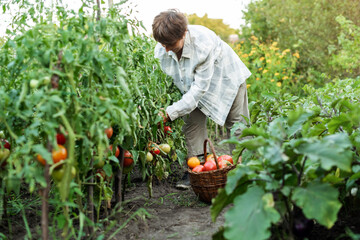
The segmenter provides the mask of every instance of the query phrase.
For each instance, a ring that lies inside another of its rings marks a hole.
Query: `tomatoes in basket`
[[[196,157],[190,157],[187,161],[187,163],[188,167],[192,169],[199,165],[200,165],[200,160]]]
[[[209,171],[216,170],[217,168],[215,161],[212,161],[210,160],[204,163],[204,171]]]
[[[222,155],[218,157],[218,161],[221,162],[219,161],[225,160],[233,164],[233,160],[231,156],[229,155]]]
[[[194,172],[200,172],[204,171],[204,165],[199,165],[195,167],[191,170]]]

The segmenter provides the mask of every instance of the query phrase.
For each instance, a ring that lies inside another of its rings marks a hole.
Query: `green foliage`
[[[180,98],[180,94],[172,83],[161,70],[153,55],[155,41],[143,35],[135,34],[141,24],[124,16],[118,8],[109,9],[109,13],[98,20],[95,15],[96,9],[87,8],[88,2],[84,1],[82,6],[76,13],[59,6],[54,9],[44,8],[43,3],[29,4],[21,1],[22,9],[31,14],[18,14],[14,23],[17,27],[9,32],[5,42],[0,49],[0,129],[11,144],[11,152],[6,164],[0,166],[1,183],[5,183],[7,191],[18,192],[21,184],[26,184],[31,193],[47,185],[43,166],[35,159],[38,154],[44,157],[48,163],[52,165],[51,149],[56,148],[56,133],[61,132],[66,135],[67,158],[62,162],[65,169],[63,178],[56,183],[57,191],[54,202],[63,207],[65,213],[73,211],[85,211],[86,199],[79,201],[68,207],[67,202],[84,198],[87,194],[81,193],[85,189],[82,184],[88,184],[92,175],[97,189],[94,199],[98,199],[96,206],[98,217],[102,201],[110,203],[113,171],[121,166],[119,160],[108,149],[111,144],[131,151],[135,165],[139,168],[144,178],[155,176],[161,180],[169,175],[170,167],[176,160],[183,161],[184,141],[180,130],[183,122],[179,121],[172,123],[173,135],[166,135],[163,130],[163,120],[158,114],[160,110]],[[150,164],[145,158],[150,140],[159,143],[168,142],[172,150],[169,155],[157,155]],[[104,159],[104,177],[92,167],[94,159]],[[65,214],[61,212],[64,229],[71,227],[74,215]],[[115,130],[110,140],[105,133],[105,129],[111,126]],[[74,166],[77,172],[74,180],[71,171]],[[50,168],[50,173],[60,164],[54,164]],[[29,19],[35,24],[29,26]],[[93,10],[93,14],[85,13]],[[60,218],[55,214],[54,219]],[[54,233],[59,229],[53,228]]]
[[[263,42],[269,40],[278,41],[281,49],[289,48],[294,51],[298,50],[302,56],[299,63],[299,68],[305,73],[308,69],[313,68],[318,71],[330,74],[342,74],[340,73],[334,73],[329,63],[331,56],[328,50],[328,46],[334,46],[336,50],[340,47],[337,41],[340,29],[335,19],[337,16],[341,15],[350,20],[356,25],[360,25],[360,20],[358,10],[360,7],[360,2],[356,0],[336,1],[338,0],[310,0],[300,1],[292,0],[284,2],[280,0],[263,0],[251,2],[244,13],[245,19],[248,25],[243,29],[242,33],[249,36],[253,34]],[[357,76],[355,73],[350,76]]]
[[[201,25],[206,27],[210,29],[216,33],[221,39],[227,42],[229,42],[229,36],[233,34],[237,34],[238,30],[232,28],[228,25],[224,23],[222,19],[216,19],[208,18],[208,15],[206,14],[202,17],[200,17],[195,14],[191,14],[187,16],[188,20],[188,23],[192,25]]]
[[[332,55],[332,59],[330,62],[337,70],[339,73],[344,72],[339,76],[349,76],[353,75],[358,76],[360,75],[360,61],[358,56],[360,56],[360,26],[355,25],[351,20],[347,20],[344,16],[337,16],[336,21],[341,25],[341,30],[338,37],[338,44],[339,46],[335,54]],[[336,49],[336,46],[329,46],[329,50],[331,54],[331,49]]]
[[[320,224],[328,228],[332,227],[337,220],[337,215],[351,189],[358,186],[355,179],[359,179],[359,135],[360,119],[358,118],[360,109],[359,104],[360,78],[335,81],[326,85],[320,90],[306,85],[303,90],[309,96],[295,99],[289,94],[267,97],[260,102],[256,102],[251,108],[252,120],[252,126],[247,128],[243,127],[242,141],[234,137],[223,142],[236,144],[238,148],[233,152],[236,159],[241,153],[243,157],[243,164],[239,165],[233,170],[229,172],[226,186],[219,193],[213,202],[211,209],[213,221],[223,209],[230,204],[234,204],[226,213],[224,229],[219,232],[227,239],[232,239],[234,235],[247,237],[253,239],[264,239],[268,237],[270,228],[280,235],[285,239],[294,237],[293,224],[299,216],[295,211],[298,207],[307,219],[314,219]],[[235,216],[256,216],[261,213],[263,208],[272,213],[263,215],[260,221],[254,222],[249,218],[239,226]],[[252,195],[257,191],[257,199]],[[249,201],[244,209],[244,201]],[[261,201],[264,205],[255,205]]]

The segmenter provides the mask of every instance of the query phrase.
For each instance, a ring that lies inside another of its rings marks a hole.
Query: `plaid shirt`
[[[182,55],[179,62],[175,53],[171,51],[167,52],[163,46],[159,43],[155,46],[155,57],[159,59],[162,70],[168,75],[172,77],[175,85],[179,88],[183,95],[181,99],[166,108],[166,112],[172,120],[190,113],[197,107],[207,116],[220,125],[224,125],[226,119],[240,86],[252,74],[230,46],[223,41],[212,31],[203,26],[193,25],[189,25],[185,38]]]

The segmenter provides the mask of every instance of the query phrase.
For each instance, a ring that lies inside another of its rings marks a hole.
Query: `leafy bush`
[[[235,204],[225,214],[225,223],[223,231],[218,233],[229,239],[256,239],[266,239],[271,236],[280,239],[292,239],[296,237],[307,237],[298,235],[296,224],[300,221],[313,226],[314,221],[328,228],[332,227],[337,219],[337,214],[346,198],[356,195],[351,193],[352,188],[358,189],[360,154],[360,108],[358,104],[360,89],[360,78],[337,81],[317,90],[310,86],[305,86],[304,90],[308,97],[298,99],[288,94],[279,96],[275,95],[255,104],[251,110],[256,119],[251,127],[243,129],[243,137],[249,137],[240,141],[234,138],[223,142],[238,144],[234,156],[243,155],[243,163],[229,173],[226,187],[220,190],[210,209],[214,220],[225,206],[231,203]],[[260,114],[256,114],[261,109],[265,110]]]
[[[292,92],[298,94],[300,91],[303,84],[295,73],[297,62],[301,55],[297,52],[293,52],[289,49],[282,50],[277,46],[278,42],[260,43],[257,37],[251,36],[247,41],[243,41],[234,46],[234,50],[249,69],[252,74],[247,81],[247,85],[249,93],[249,101],[257,101],[262,98],[264,94],[269,93],[279,94],[281,92]]]
[[[292,0],[286,2],[279,0],[262,0],[251,2],[248,6],[247,11],[244,12],[245,19],[248,24],[242,31],[247,36],[254,35],[259,38],[262,43],[270,40],[279,42],[279,47],[283,49],[289,48],[294,51],[297,50],[302,54],[298,67],[304,73],[310,68],[333,75],[338,73],[332,71],[331,67],[328,63],[331,57],[327,47],[332,45],[338,48],[337,38],[340,30],[339,26],[335,20],[336,16],[341,15],[352,21],[356,25],[360,25],[360,18],[358,12],[360,8],[360,2],[356,0],[336,1],[338,0],[306,0],[302,1]]]
[[[332,55],[330,63],[333,65],[337,72],[342,72],[341,76],[348,76],[355,75],[359,76],[360,74],[360,26],[356,26],[351,20],[347,20],[344,16],[337,16],[336,21],[341,25],[341,30],[338,39],[339,49],[338,47],[337,51],[335,46],[329,46],[330,53],[332,53],[332,50],[335,49],[336,53]]]

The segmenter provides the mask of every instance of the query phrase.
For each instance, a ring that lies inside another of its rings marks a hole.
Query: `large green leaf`
[[[351,171],[352,152],[350,151],[351,143],[347,135],[342,133],[327,136],[320,140],[316,140],[312,142],[307,142],[302,144],[297,148],[298,152],[307,156],[313,161],[320,161],[321,166],[326,170],[330,170],[334,166],[338,167],[342,170],[347,171]]]
[[[303,188],[299,187],[295,189],[292,198],[295,201],[296,205],[302,208],[305,215],[308,219],[315,219],[321,224],[329,228],[333,226],[337,219],[337,214],[341,207],[341,204],[338,199],[338,191],[329,184],[327,183],[311,182],[307,187]]]
[[[280,215],[274,207],[274,203],[272,194],[266,194],[259,186],[255,186],[247,190],[245,194],[239,196],[234,199],[234,205],[225,215],[225,230],[224,234],[226,239],[249,240],[249,239],[254,240],[268,239],[270,237],[271,233],[269,229],[272,223],[276,223],[280,219]]]

